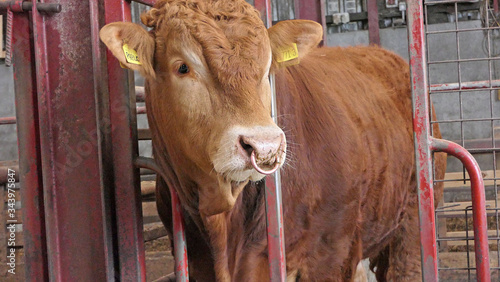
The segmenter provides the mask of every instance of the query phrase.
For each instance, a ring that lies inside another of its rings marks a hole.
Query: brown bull
[[[132,23],[112,23],[101,29],[101,39],[126,67],[140,71],[146,79],[146,101],[156,160],[173,177],[167,181],[175,184],[181,201],[186,227],[190,274],[197,281],[264,281],[269,280],[264,195],[261,179],[265,177],[252,167],[250,157],[253,151],[259,166],[265,169],[281,164],[287,271],[289,279],[305,281],[351,281],[361,259],[369,257],[379,280],[414,281],[421,279],[418,214],[413,142],[409,66],[396,54],[374,47],[334,48],[316,48],[322,37],[322,26],[310,21],[286,21],[266,30],[255,9],[243,1],[160,0],[142,19],[144,24],[152,28],[149,32]],[[159,214],[171,233],[170,197],[165,181],[158,180],[157,199]],[[280,127],[274,124],[270,116],[270,72],[275,73]],[[141,65],[128,62],[121,47],[125,44],[136,51]],[[437,177],[443,177],[446,156],[437,155]],[[297,45],[298,57],[285,62],[283,53],[293,47],[293,43]],[[441,198],[442,186],[437,186],[436,197]],[[433,132],[440,135],[436,124]]]

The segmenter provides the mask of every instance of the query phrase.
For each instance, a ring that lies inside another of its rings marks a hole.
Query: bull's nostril
[[[246,143],[245,142],[241,136],[239,140],[240,145],[243,149],[243,150],[247,152],[248,156],[250,157],[251,154],[254,150],[254,148],[250,145]]]

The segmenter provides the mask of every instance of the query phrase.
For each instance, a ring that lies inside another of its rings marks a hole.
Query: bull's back
[[[372,248],[374,244],[382,245],[384,238],[399,223],[406,205],[416,197],[412,174],[414,170],[414,159],[412,135],[411,97],[408,65],[395,54],[375,47],[354,47],[345,49],[337,48],[321,48],[314,51],[297,66],[290,67],[278,76],[277,88],[280,119],[280,126],[284,127],[289,145],[291,164],[284,169],[284,190],[285,216],[300,218],[307,223],[305,228],[321,233],[335,232],[339,226],[347,231],[362,225],[362,239],[365,251]],[[296,207],[321,207],[322,214],[316,214],[311,219]],[[301,238],[291,228],[299,228],[294,221],[286,237]],[[352,211],[342,211],[342,207],[349,207]],[[294,195],[301,194],[300,199]],[[318,220],[323,215],[324,220]]]

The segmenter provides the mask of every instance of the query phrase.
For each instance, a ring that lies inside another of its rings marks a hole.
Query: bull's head
[[[202,214],[209,215],[229,210],[244,186],[250,181],[259,181],[265,176],[255,170],[251,163],[252,151],[258,167],[266,169],[285,163],[286,143],[284,133],[271,119],[271,96],[269,73],[279,69],[284,50],[296,44],[300,59],[319,43],[322,37],[322,26],[312,21],[290,21],[279,23],[267,31],[253,7],[242,1],[161,1],[150,11],[142,16],[143,23],[153,29],[148,32],[137,24],[121,22],[108,24],[100,32],[101,39],[124,66],[140,72],[146,79],[146,87],[148,115],[155,148],[155,158],[162,158],[162,151],[166,151],[171,163],[184,188],[198,191],[181,191],[181,194],[197,194],[198,208]],[[123,44],[136,51],[140,65],[126,59]]]

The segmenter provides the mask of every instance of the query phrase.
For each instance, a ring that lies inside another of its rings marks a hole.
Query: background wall
[[[15,101],[14,94],[13,75],[12,68],[7,68],[1,59],[0,61],[0,117],[6,117],[15,116]],[[13,160],[18,158],[16,125],[0,125],[0,161],[9,160]]]
[[[432,62],[447,60],[486,58],[499,56],[500,47],[499,34],[490,34],[490,40],[483,31],[471,31],[469,32],[438,34],[429,35],[427,39],[428,55],[428,60]],[[431,95],[431,99],[435,106],[439,121],[462,119],[476,119],[496,117],[500,117],[500,104],[498,91],[473,91],[460,94],[454,93],[443,93]],[[460,82],[481,81],[500,78],[500,63],[498,59],[489,61],[460,62],[460,71],[457,63],[435,64],[430,65],[429,72],[429,84],[455,83]],[[491,139],[495,132],[491,129],[500,127],[500,121],[475,121],[460,123],[461,122],[442,123],[440,126],[443,138],[454,141],[478,139]],[[407,29],[405,27],[380,29],[381,46],[393,51],[409,61],[408,48]],[[327,46],[339,46],[368,45],[368,30],[328,34],[327,41]],[[492,170],[496,161],[498,170],[499,165],[500,153],[494,161],[491,155],[475,155],[480,165],[482,170]],[[455,23],[429,24],[429,31],[446,30],[455,30]],[[458,29],[469,29],[482,27],[480,20],[458,22]],[[448,171],[462,171],[462,165],[454,158],[449,158]],[[460,108],[462,112],[462,117],[460,117]],[[490,47],[488,51],[488,40]]]

